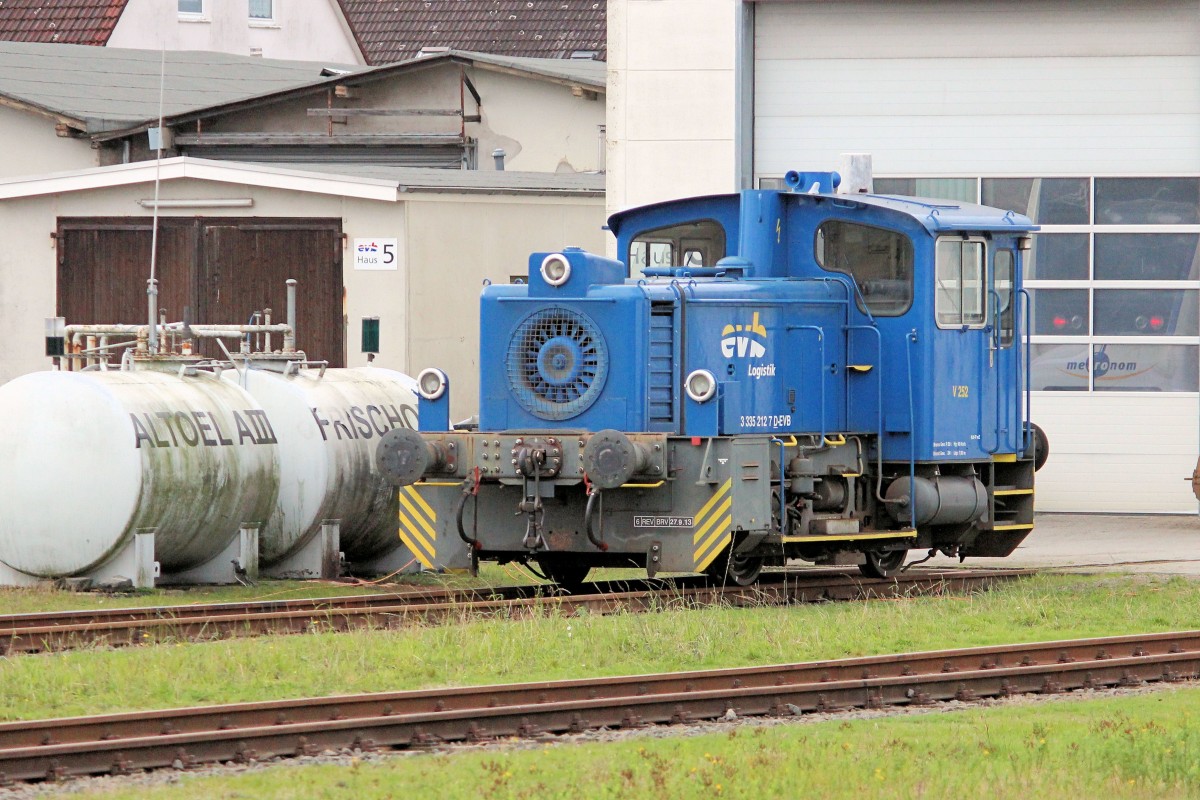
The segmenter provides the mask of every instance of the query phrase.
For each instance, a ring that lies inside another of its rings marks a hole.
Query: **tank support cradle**
[[[185,571],[170,573],[163,577],[163,583],[178,584],[225,584],[244,583],[257,581],[259,576],[259,525],[246,523],[240,528],[238,533],[220,553],[208,561]]]
[[[133,588],[153,588],[159,573],[159,565],[154,559],[154,544],[156,529],[139,529],[115,555],[91,570],[62,580],[68,585],[84,590],[97,586],[124,584]],[[33,586],[46,583],[52,579],[33,576],[13,569],[6,564],[0,563],[0,586]]]
[[[282,560],[262,569],[261,573],[267,577],[289,579],[307,579],[318,578],[328,580],[333,580],[341,577],[342,557],[340,550],[340,520],[323,520],[319,529],[304,545]]]

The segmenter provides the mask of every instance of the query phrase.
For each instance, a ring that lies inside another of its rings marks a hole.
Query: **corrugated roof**
[[[316,173],[384,181],[395,184],[401,192],[453,192],[603,194],[605,190],[605,175],[601,173],[553,173],[483,170],[463,170],[336,163],[323,164],[305,163],[272,163],[250,164],[266,172],[285,170],[300,173]]]
[[[377,65],[415,58],[422,48],[439,47],[517,57],[569,58],[573,52],[594,51],[600,61],[607,57],[607,0],[338,0],[368,64]]]
[[[606,87],[606,63],[584,60],[505,57],[486,54],[452,51],[409,61],[375,67],[357,67],[353,75],[337,75],[244,97],[236,97],[229,101],[164,115],[165,124],[174,125],[189,121],[216,117],[262,103],[272,102],[317,92],[336,84],[359,85],[423,69],[436,62],[462,63],[488,69],[512,70],[547,80],[581,86],[596,92],[604,92]],[[137,132],[150,125],[157,116],[144,118],[127,127],[112,125],[104,129],[96,139],[104,141]],[[0,95],[4,83],[0,79]]]
[[[159,51],[88,47],[79,45],[0,42],[0,96],[85,124],[89,132],[125,128],[159,116],[160,69],[164,55]],[[168,116],[319,81],[322,69],[330,65],[345,70],[362,69],[355,66],[265,59],[212,52],[186,51],[166,51],[162,113]]]
[[[0,41],[53,43],[102,46],[107,43],[126,5],[127,0],[0,0]]]

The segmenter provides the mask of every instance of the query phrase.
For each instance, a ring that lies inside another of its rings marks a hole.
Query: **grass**
[[[550,611],[536,617],[384,631],[309,634],[113,650],[99,648],[51,655],[0,657],[0,719],[19,719],[332,694],[725,667],[1014,642],[1194,628],[1200,584],[1182,579],[1045,575],[967,596],[809,605],[786,608],[667,610],[657,613],[566,617]]]
[[[432,586],[463,587],[528,584],[541,581],[527,571],[514,565],[502,567],[489,564],[484,566],[478,579],[463,573],[424,573],[406,574],[381,582],[359,582],[264,580],[253,586],[199,586],[183,588],[158,588],[118,594],[70,591],[56,588],[51,584],[26,588],[0,588],[0,614],[12,614],[104,608],[115,608],[280,600],[407,591]]]
[[[1080,700],[962,711],[771,726],[737,726],[715,734],[664,739],[638,737],[615,742],[530,747],[311,766],[274,766],[242,774],[181,778],[176,786],[140,787],[102,797],[183,800],[194,798],[354,798],[362,800],[433,795],[443,800],[475,798],[681,798],[685,799],[797,797],[846,798],[990,798],[997,800],[1039,798],[1186,798],[1200,793],[1200,689],[1179,689],[1130,697]]]

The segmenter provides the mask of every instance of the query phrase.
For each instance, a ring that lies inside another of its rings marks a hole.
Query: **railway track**
[[[656,610],[670,604],[703,605],[768,605],[965,591],[1034,574],[1034,570],[914,570],[886,580],[867,579],[829,570],[769,573],[753,587],[719,585],[699,576],[668,579],[619,581],[588,584],[576,594],[566,594],[552,585],[512,586],[483,589],[426,589],[418,591],[295,600],[168,606],[27,614],[0,616],[0,655],[65,650],[91,646],[127,646],[166,640],[198,640],[371,627],[382,628],[500,615],[514,616],[552,608],[562,613]]]
[[[792,716],[815,711],[923,704],[936,702],[1192,679],[1200,677],[1200,631],[1181,632],[912,653],[760,667],[317,698],[0,724],[0,782],[31,781],[231,761],[242,762],[350,749],[410,748],[449,742],[579,731],[604,727],[634,727],[756,715]]]

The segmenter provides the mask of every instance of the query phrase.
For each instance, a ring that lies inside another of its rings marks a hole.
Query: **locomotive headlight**
[[[557,287],[562,285],[569,279],[571,272],[571,265],[565,256],[556,253],[548,255],[543,259],[540,269],[541,276],[547,284]]]
[[[705,369],[698,369],[691,372],[685,380],[685,391],[692,400],[698,403],[702,403],[712,398],[716,394],[717,384],[715,376],[709,371]]]
[[[427,368],[418,375],[417,381],[419,394],[427,400],[437,400],[445,393],[448,381],[447,376],[441,370],[434,368]]]

